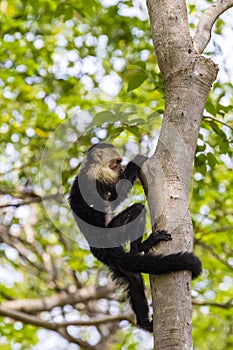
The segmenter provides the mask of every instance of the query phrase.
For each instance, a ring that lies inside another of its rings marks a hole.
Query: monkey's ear
[[[94,153],[93,158],[95,162],[100,163],[102,162],[103,158],[103,150],[96,150]]]

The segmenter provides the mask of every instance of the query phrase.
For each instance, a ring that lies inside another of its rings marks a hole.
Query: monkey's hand
[[[172,240],[171,234],[164,230],[160,230],[162,231],[157,231],[152,233],[147,239],[138,245],[137,249],[137,253],[142,252],[142,251],[146,253],[150,250],[149,249],[157,245],[159,242],[164,241],[168,241]]]
[[[151,241],[153,242],[153,246],[154,246],[160,242],[163,241],[171,241],[172,239],[171,234],[164,230],[160,230],[162,231],[158,231],[152,232],[153,233],[149,236],[151,237]]]
[[[140,154],[136,155],[133,159],[132,162],[139,166],[141,168],[144,162],[148,159],[147,157]]]

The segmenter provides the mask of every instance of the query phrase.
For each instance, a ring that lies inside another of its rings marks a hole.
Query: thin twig
[[[133,315],[131,312],[130,314],[126,313],[128,314],[123,314],[112,316],[107,316],[100,318],[93,318],[89,320],[85,321],[79,320],[81,321],[76,320],[78,321],[73,320],[69,321],[59,322],[59,325],[63,327],[66,327],[70,325],[79,326],[97,326],[103,324],[109,323],[118,322],[118,323],[124,320],[125,320],[135,325],[134,321],[133,320]]]
[[[204,249],[212,254],[212,256],[213,256],[224,265],[228,268],[232,270],[233,270],[233,266],[229,263],[228,263],[227,259],[222,258],[220,255],[215,252],[213,247],[208,245],[204,243],[199,240],[196,239],[195,241],[197,245],[198,245]]]
[[[201,306],[208,306],[221,308],[225,309],[229,309],[233,307],[233,298],[229,299],[226,303],[221,304],[221,303],[212,302],[208,302],[202,301],[192,300],[192,304],[194,305]]]
[[[17,208],[21,206],[33,204],[31,203],[38,203],[44,201],[50,200],[53,199],[57,199],[61,198],[60,194],[56,193],[58,194],[50,195],[42,197],[39,196],[35,197],[25,200],[20,200],[19,198],[19,202],[15,203],[11,203],[2,205],[0,205],[0,209],[9,207],[13,207]]]
[[[204,116],[204,119],[210,119],[218,123],[220,123],[224,125],[232,130],[233,130],[233,127],[228,124],[225,122],[217,118],[210,116]]]

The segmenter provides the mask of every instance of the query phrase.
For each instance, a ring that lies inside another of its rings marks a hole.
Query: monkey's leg
[[[136,316],[138,326],[146,331],[153,332],[153,322],[149,320],[149,308],[147,299],[145,294],[145,290],[143,277],[139,274],[134,274],[126,272],[122,270],[117,270],[113,269],[112,272],[112,276],[115,281],[120,285],[125,287],[130,304]]]
[[[110,228],[117,227],[123,227],[128,223],[133,221],[138,218],[138,217],[142,212],[144,209],[144,205],[140,204],[141,203],[136,203],[126,209],[113,218],[109,223],[107,227],[112,227]]]
[[[142,238],[144,233],[145,223],[145,212],[146,214],[145,208],[142,204],[136,203],[120,213],[111,220],[107,227],[112,228],[120,227],[123,231],[125,236],[125,242],[130,241],[131,249],[137,251],[137,247],[139,243],[141,243]]]
[[[156,245],[162,241],[168,241],[172,239],[170,234],[165,231],[156,231],[151,234],[144,242],[141,242],[143,237],[145,226],[145,209],[143,205],[139,203],[136,203],[125,210],[112,219],[108,225],[109,228],[121,227],[122,230],[125,230],[124,235],[125,233],[125,242],[130,240],[130,253],[135,254],[142,252],[147,252],[152,247]]]

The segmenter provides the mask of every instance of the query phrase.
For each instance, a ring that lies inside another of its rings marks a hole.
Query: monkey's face
[[[108,165],[110,169],[114,170],[116,172],[120,175],[122,171],[122,167],[121,165],[122,159],[123,158],[120,157],[110,160]]]
[[[122,167],[121,165],[122,159],[120,155],[116,149],[114,148],[106,148],[104,149],[98,149],[94,151],[93,157],[94,165],[93,163],[91,167],[92,169],[92,177],[93,177],[97,180],[103,181],[109,183],[114,183],[118,180],[120,175],[122,171]],[[94,169],[94,174],[93,172]]]

